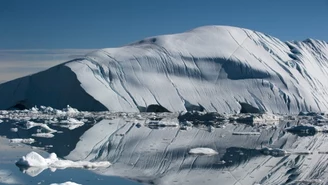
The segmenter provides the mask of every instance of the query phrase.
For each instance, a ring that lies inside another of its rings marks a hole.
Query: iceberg
[[[68,104],[82,111],[102,111],[107,110],[115,112],[168,112],[189,111],[193,110],[226,113],[260,113],[267,112],[272,113],[295,114],[301,111],[312,112],[328,112],[328,85],[325,81],[328,77],[328,46],[327,42],[310,39],[302,41],[283,42],[276,38],[259,32],[241,28],[226,26],[204,26],[182,33],[152,37],[120,47],[102,49],[89,53],[84,57],[72,60],[36,74],[17,79],[0,85],[0,109],[17,109],[43,105],[62,109]]]

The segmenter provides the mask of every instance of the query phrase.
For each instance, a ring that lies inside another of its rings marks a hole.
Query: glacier
[[[146,112],[167,111],[174,112],[196,110],[204,110],[209,112],[232,113],[258,113],[267,112],[274,113],[293,114],[305,111],[324,112],[328,111],[328,44],[324,41],[309,39],[302,41],[283,42],[276,38],[259,32],[241,28],[226,26],[204,26],[182,33],[152,37],[117,48],[111,48],[101,49],[87,54],[83,57],[69,61],[44,71],[8,82],[0,85],[0,109],[21,108],[27,108],[44,105],[56,108],[63,108],[70,105],[80,110],[93,111],[134,112]]]

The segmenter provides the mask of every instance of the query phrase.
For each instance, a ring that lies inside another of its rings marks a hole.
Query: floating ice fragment
[[[53,183],[49,185],[80,185],[82,184],[78,184],[74,182],[68,181],[67,182],[61,183]]]
[[[24,156],[16,162],[16,165],[20,166],[31,167],[38,167],[57,168],[61,169],[70,168],[104,168],[108,167],[112,164],[111,163],[107,161],[94,162],[84,161],[76,161],[64,160],[58,159],[56,154],[55,153],[51,153],[48,158],[44,158],[39,154],[35,152],[30,152],[30,153],[25,156]]]
[[[35,142],[36,141],[32,138],[23,139],[19,138],[13,138],[15,139],[10,139],[10,142],[13,143],[21,143],[30,144]]]
[[[67,106],[67,107],[62,110],[64,111],[68,114],[66,115],[72,115],[80,113],[77,109],[73,108],[68,105]]]
[[[59,125],[62,127],[68,128],[69,130],[73,130],[84,125],[84,122],[78,120],[74,118],[68,118],[67,120],[63,120],[59,122],[63,125]]]
[[[58,159],[56,155],[57,154],[51,153],[48,158],[44,158],[39,154],[35,152],[31,152],[24,156],[15,163],[20,166],[33,167],[46,167],[50,165],[56,161],[58,160]]]
[[[204,155],[217,155],[218,153],[218,152],[210,148],[192,148],[194,149],[190,149],[189,154]]]
[[[54,136],[54,134],[50,133],[35,133],[37,134],[32,134],[33,137],[50,138],[53,138]]]
[[[30,110],[30,112],[34,113],[38,113],[38,109],[35,105],[35,107],[32,107]]]
[[[18,128],[11,128],[10,130],[13,132],[18,132]]]
[[[50,132],[57,132],[57,130],[51,129],[48,125],[41,123],[36,123],[31,121],[27,121],[25,125],[26,125],[27,129],[30,129],[34,127],[38,126]]]

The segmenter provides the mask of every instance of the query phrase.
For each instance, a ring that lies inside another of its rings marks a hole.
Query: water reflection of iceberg
[[[93,170],[96,173],[108,176],[118,176],[148,184],[216,184],[221,181],[225,184],[281,184],[304,181],[319,180],[325,182],[324,169],[319,167],[328,165],[327,158],[323,152],[328,145],[324,142],[325,135],[319,134],[309,137],[301,137],[285,132],[285,128],[294,124],[282,122],[274,126],[253,125],[223,122],[216,126],[211,120],[205,125],[199,124],[190,129],[185,129],[181,126],[191,127],[191,125],[165,115],[165,120],[170,126],[148,127],[147,120],[133,115],[131,119],[128,114],[113,116],[109,119],[100,119],[96,124],[87,122],[82,126],[73,130],[51,124],[51,128],[58,130],[53,138],[35,138],[36,142],[30,145],[41,147],[53,145],[45,151],[57,153],[59,157],[74,161],[110,161],[113,165],[109,168]],[[200,155],[188,154],[191,148],[211,148],[219,154],[216,155]],[[39,174],[44,169],[22,169],[28,174],[34,176]],[[31,131],[18,131],[21,136],[29,136]],[[171,126],[174,121],[178,127]],[[309,150],[321,152],[305,152]],[[308,158],[303,154],[312,155]],[[244,133],[237,135],[233,133]],[[10,130],[10,126],[5,129]]]
[[[218,180],[225,180],[226,184],[232,184],[244,179],[245,182],[258,182],[259,178],[248,178],[246,174],[251,172],[245,169],[252,169],[255,176],[264,177],[269,173],[271,168],[262,168],[257,170],[257,166],[267,160],[266,164],[269,166],[282,159],[262,155],[259,146],[275,142],[277,148],[286,145],[287,138],[291,139],[296,137],[289,135],[283,135],[275,130],[263,130],[261,136],[247,135],[235,136],[231,133],[235,131],[251,131],[255,128],[246,125],[238,124],[239,125],[228,124],[222,129],[215,129],[212,133],[205,129],[195,128],[191,130],[185,131],[178,128],[170,127],[163,129],[151,129],[147,127],[138,127],[133,123],[127,123],[122,119],[116,119],[114,120],[103,120],[85,132],[81,137],[75,148],[66,158],[72,160],[107,160],[113,163],[113,167],[103,170],[96,171],[104,175],[115,175],[137,180],[144,183],[167,184],[196,184],[200,183],[213,184],[217,184]],[[215,156],[200,156],[188,154],[189,150],[195,147],[206,147],[214,149],[218,151],[219,155]]]
[[[31,167],[19,166],[17,167],[21,170],[20,171],[32,177],[38,176],[41,173],[46,169],[48,168],[46,167]],[[53,169],[52,171],[54,171]]]

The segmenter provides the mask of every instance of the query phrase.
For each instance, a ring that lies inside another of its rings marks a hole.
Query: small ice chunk
[[[141,115],[136,115],[136,119],[141,120],[143,119]]]
[[[5,110],[1,110],[0,113],[0,114],[5,115],[9,114],[9,112]]]
[[[82,184],[78,184],[74,182],[68,181],[67,182],[61,183],[53,183],[49,185],[80,185]]]
[[[21,138],[13,138],[15,139],[10,139],[10,142],[13,143],[19,143],[30,144],[35,142],[36,141],[32,138],[23,139]]]
[[[186,121],[182,123],[184,124],[183,125],[187,126],[192,127],[193,125],[191,121]]]
[[[73,108],[68,105],[67,106],[67,107],[62,110],[64,111],[68,114],[66,115],[72,115],[80,113],[77,109]]]
[[[15,163],[20,166],[33,167],[45,167],[49,165],[58,159],[56,155],[57,154],[51,153],[48,158],[44,158],[39,154],[35,152],[31,152],[24,156]]]
[[[218,153],[218,152],[210,148],[192,148],[194,149],[190,149],[189,154],[204,155],[217,155]]]
[[[36,107],[32,107],[30,110],[31,113],[38,113],[38,111],[39,111],[37,107],[35,106]]]
[[[37,134],[32,134],[33,137],[48,138],[53,138],[54,136],[54,134],[50,133],[35,133]]]
[[[60,121],[61,124],[65,124],[63,125],[59,125],[62,127],[70,129],[68,130],[73,130],[84,125],[84,122],[78,120],[73,118],[67,118],[69,119]]]
[[[50,132],[57,132],[57,130],[51,129],[48,125],[41,123],[36,123],[31,121],[27,121],[26,124],[27,129],[30,129],[37,126],[41,127],[46,130]]]
[[[18,132],[18,128],[11,128],[10,130],[13,132]]]
[[[4,120],[0,120],[0,123],[4,122],[2,121]]]
[[[183,125],[183,126],[180,127],[181,130],[191,130],[192,128],[193,127]]]

